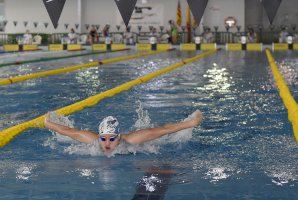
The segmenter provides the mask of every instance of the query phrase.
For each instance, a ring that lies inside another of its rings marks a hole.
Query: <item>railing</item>
[[[23,37],[23,33],[19,34],[6,34],[0,33],[0,45],[7,44],[18,44],[18,40]],[[46,45],[50,43],[49,38],[52,36],[49,34],[38,34],[39,35],[42,37],[42,45]],[[33,32],[32,37],[38,35],[34,33]]]
[[[218,32],[212,32],[213,36],[214,42],[218,44],[235,43],[240,42],[240,39],[243,34],[247,34],[244,32],[222,32],[216,31]],[[279,38],[279,31],[271,31],[265,30],[267,31],[262,31],[256,32],[257,36],[257,42],[266,44],[270,44],[274,42],[278,42]],[[67,37],[67,33],[55,33],[51,34],[39,34],[42,38],[42,45],[46,45],[54,43],[61,43],[62,38]],[[23,38],[23,33],[15,34],[10,34],[0,33],[0,45],[7,44],[18,44],[18,38]],[[133,32],[133,42],[136,43],[138,42],[143,43],[148,43],[150,36],[150,32]],[[118,43],[122,43],[124,42],[123,38],[124,32],[117,31],[119,32],[114,32],[110,33],[113,42]],[[188,33],[184,31],[178,33],[177,44],[183,43],[187,43],[188,39]],[[168,42],[166,40],[162,39],[162,35],[166,32],[161,32],[157,34],[158,36],[158,41],[162,43]],[[104,43],[105,39],[101,33],[99,33],[99,43]],[[194,41],[194,35],[192,35],[191,41]],[[38,34],[33,33],[32,35],[33,37]],[[83,33],[82,35],[88,35],[88,33]],[[298,35],[298,32],[291,34]],[[294,38],[297,42],[298,37]]]

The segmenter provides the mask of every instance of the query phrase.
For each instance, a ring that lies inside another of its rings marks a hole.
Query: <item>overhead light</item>
[[[142,0],[142,4],[147,4],[149,2],[146,0]]]

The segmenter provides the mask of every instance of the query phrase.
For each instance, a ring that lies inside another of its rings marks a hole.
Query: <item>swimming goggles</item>
[[[109,138],[110,143],[111,142],[114,142],[118,136],[117,134],[116,136],[112,137]],[[104,142],[105,140],[106,142],[106,138],[102,136],[100,136],[100,140]]]

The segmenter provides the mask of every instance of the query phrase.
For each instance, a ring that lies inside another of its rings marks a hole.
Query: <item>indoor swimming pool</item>
[[[110,98],[105,99],[97,105],[68,116],[71,122],[76,128],[97,132],[97,127],[103,118],[110,115],[118,118],[121,133],[127,133],[137,129],[156,126],[183,120],[196,110],[201,110],[204,115],[203,123],[193,130],[187,130],[178,135],[168,136],[147,144],[123,148],[111,157],[107,157],[85,145],[80,144],[56,135],[45,129],[31,129],[19,135],[10,143],[1,149],[0,158],[0,199],[142,199],[147,195],[151,199],[181,200],[188,199],[220,199],[224,200],[241,199],[297,199],[298,183],[298,148],[293,138],[292,127],[288,119],[287,112],[278,93],[264,52],[230,52],[222,50],[210,56],[186,65],[172,72],[154,79]],[[185,58],[190,58],[202,52],[189,52],[171,51],[106,65],[90,68],[69,73],[29,80],[11,85],[0,86],[0,126],[1,130],[34,118],[56,109],[69,105],[180,61]],[[0,67],[0,78],[25,74],[83,63],[96,60],[134,54],[133,50],[120,52],[110,53],[12,66]],[[298,52],[272,52],[296,101],[298,100]],[[33,59],[41,56],[37,52],[21,56],[12,53],[8,58],[1,55],[1,63],[11,62],[15,59]],[[42,53],[42,57],[53,56],[49,53]]]

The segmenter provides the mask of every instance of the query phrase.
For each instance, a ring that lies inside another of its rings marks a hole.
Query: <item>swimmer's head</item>
[[[119,125],[118,121],[115,117],[109,116],[105,118],[104,118],[102,122],[100,123],[99,128],[99,134],[100,136],[105,135],[117,135],[119,134],[117,130],[117,126]]]
[[[105,154],[106,153],[110,153],[118,146],[120,138],[119,134],[117,130],[117,126],[119,125],[118,121],[115,117],[109,116],[105,118],[104,118],[102,122],[100,123],[99,128],[99,138],[100,144]]]

